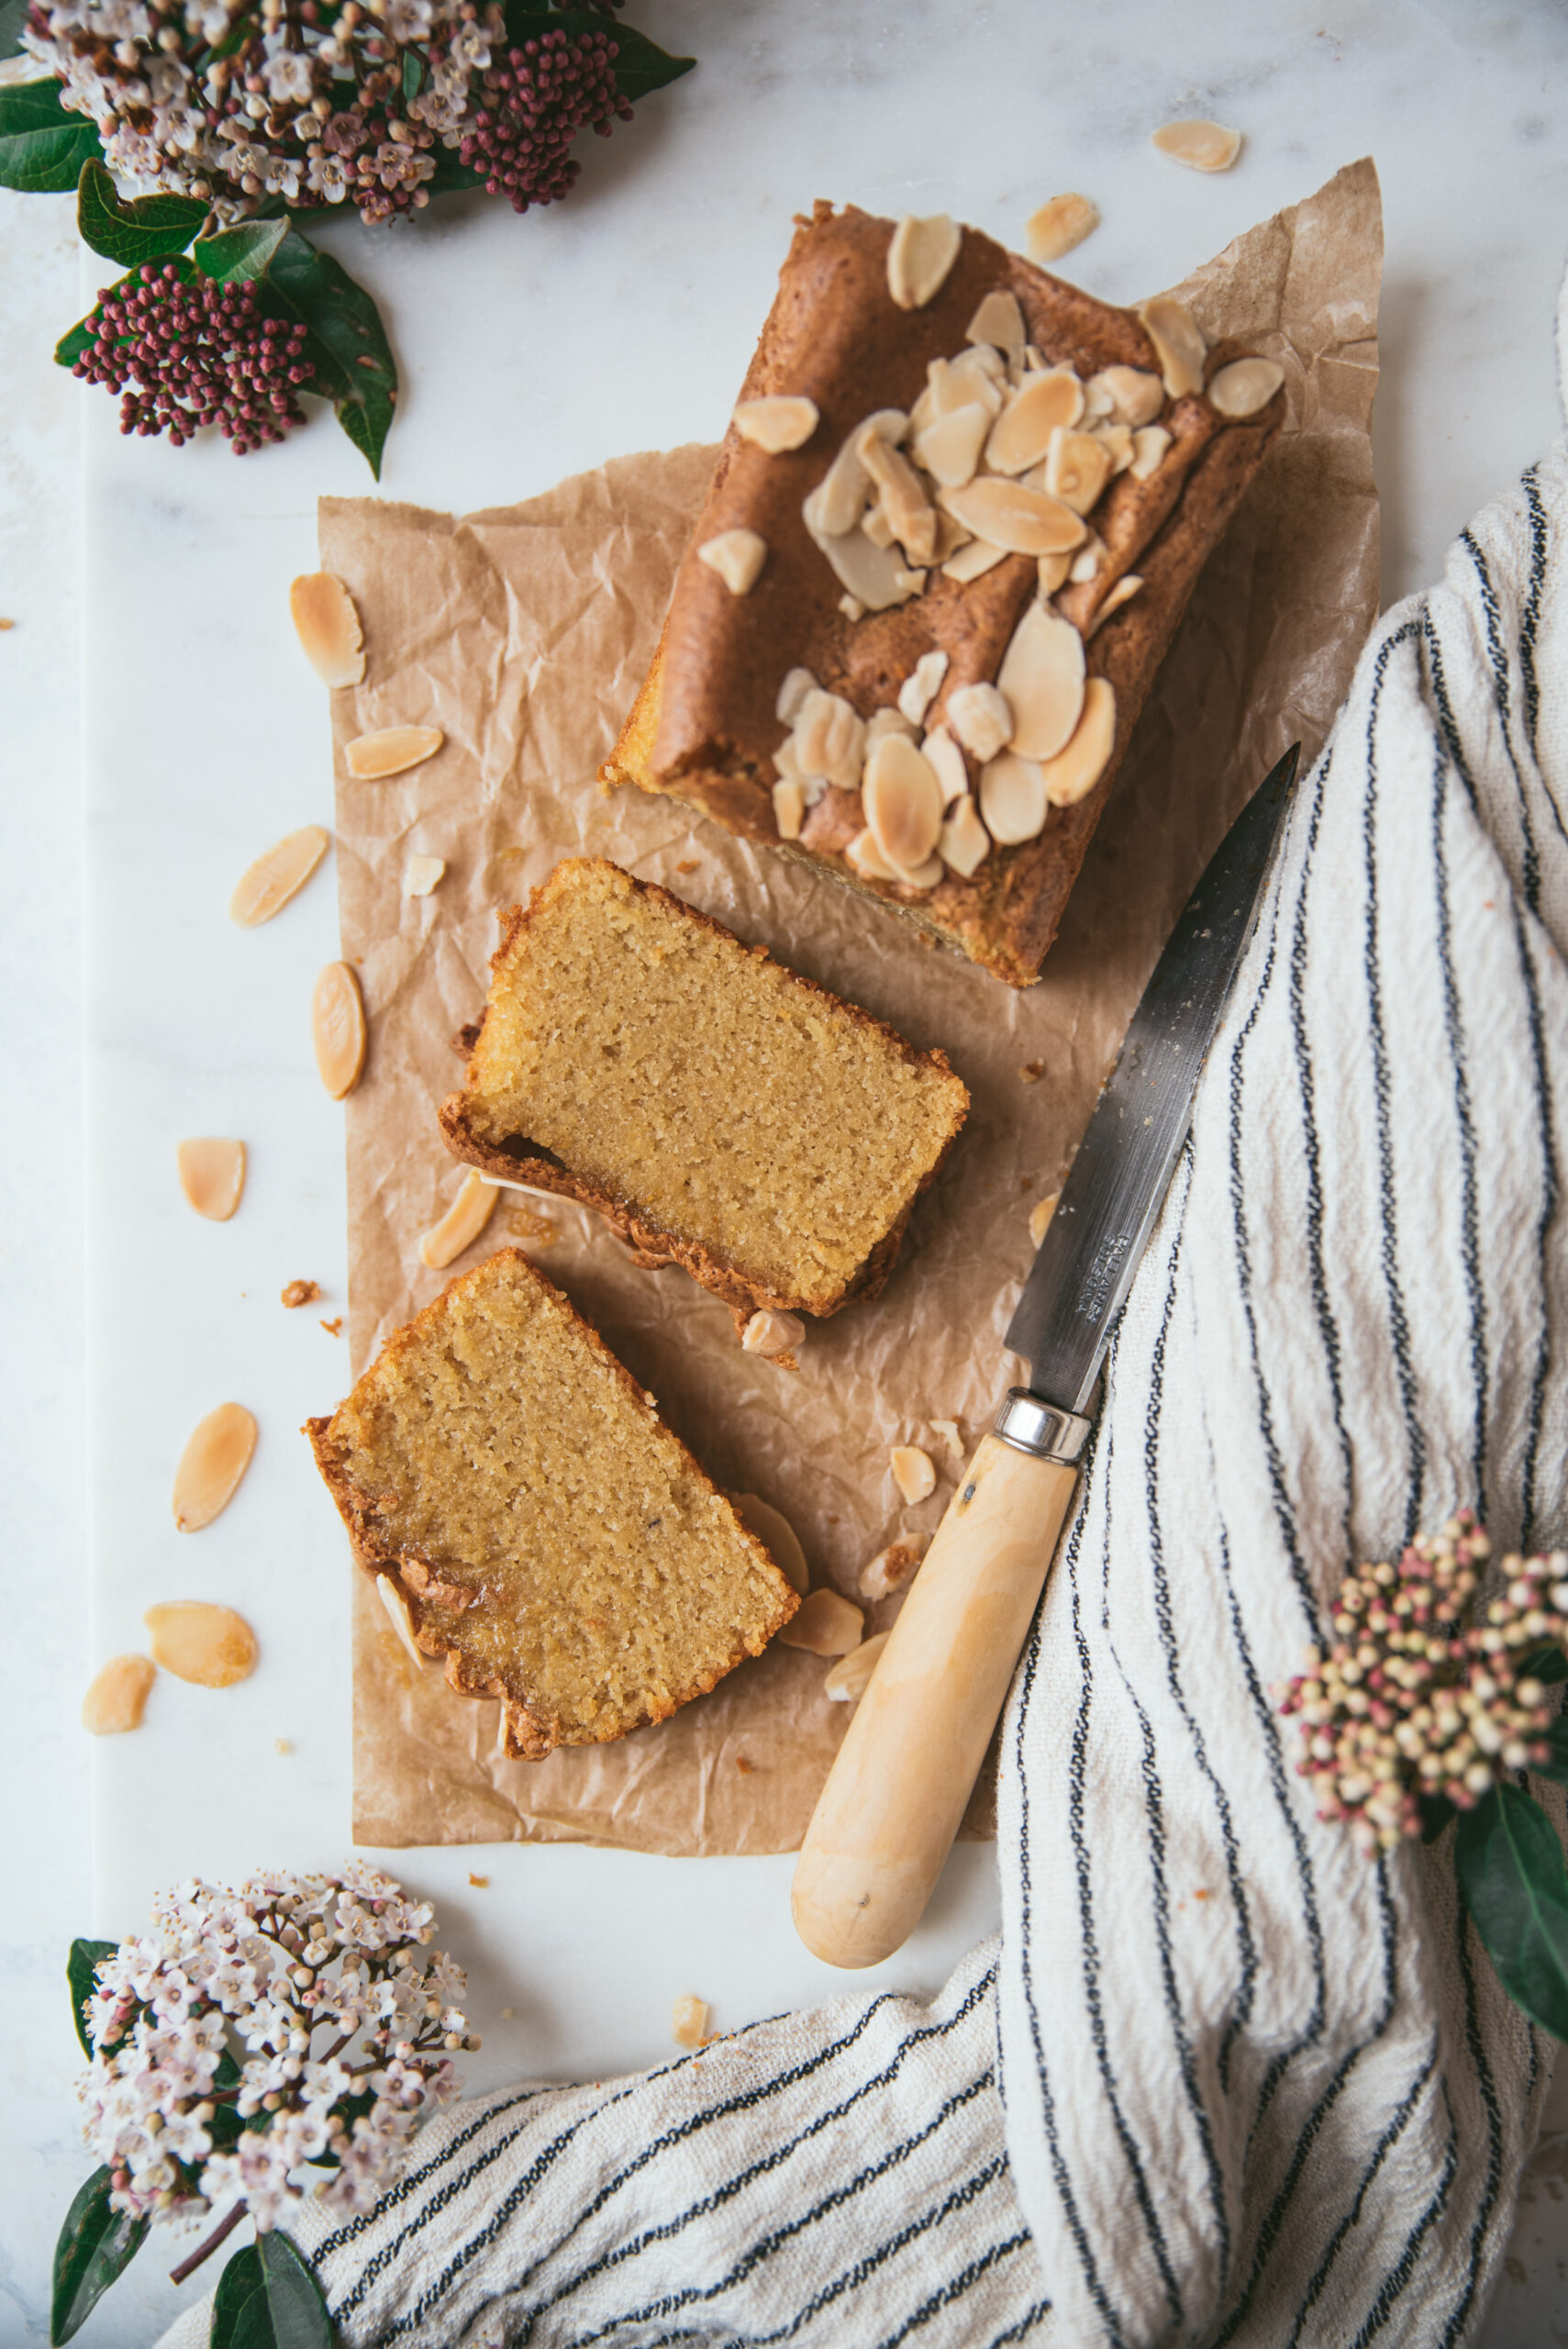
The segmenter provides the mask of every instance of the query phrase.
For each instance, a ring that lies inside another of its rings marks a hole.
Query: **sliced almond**
[[[843,852],[851,865],[862,879],[888,882],[897,881],[900,876],[883,856],[868,826],[848,842]]]
[[[786,1311],[764,1308],[752,1313],[740,1337],[742,1350],[767,1359],[777,1359],[792,1354],[804,1342],[805,1324],[801,1318]]]
[[[803,395],[771,395],[740,402],[733,411],[732,420],[740,437],[772,454],[791,451],[804,446],[815,431],[820,417],[816,403]]]
[[[376,1576],[377,1593],[395,1632],[416,1667],[422,1670],[427,1659],[417,1646],[413,1631],[411,1613],[406,1595],[392,1577],[384,1574]]]
[[[867,756],[875,742],[891,734],[896,734],[908,741],[916,739],[917,729],[895,706],[888,705],[875,711],[866,724],[865,745]]]
[[[842,1655],[860,1644],[864,1620],[862,1610],[833,1589],[824,1586],[808,1593],[795,1615],[778,1631],[777,1638],[783,1643],[821,1655]]]
[[[1047,455],[1054,430],[1077,425],[1084,412],[1084,387],[1071,369],[1060,368],[1028,376],[992,428],[984,451],[986,463],[996,472],[1011,475],[1022,473]]]
[[[330,834],[321,826],[308,826],[282,837],[247,869],[232,892],[228,906],[229,918],[239,926],[252,929],[272,918],[295,896],[317,867],[330,842]]]
[[[181,1141],[177,1152],[178,1178],[185,1198],[194,1210],[211,1220],[228,1220],[235,1214],[243,1192],[246,1170],[246,1146],[239,1140],[207,1137]]]
[[[1134,454],[1129,470],[1133,477],[1141,480],[1149,479],[1158,470],[1166,451],[1172,444],[1172,435],[1164,427],[1154,425],[1134,429]]]
[[[1120,423],[1103,423],[1095,427],[1094,436],[1110,458],[1112,475],[1118,474],[1131,466],[1136,451],[1132,429]]]
[[[323,967],[315,985],[312,1007],[313,1041],[317,1066],[324,1085],[333,1099],[342,1100],[354,1089],[362,1072],[368,1040],[362,1000],[357,976],[350,965],[334,962]]]
[[[894,1446],[889,1454],[890,1470],[905,1502],[912,1506],[924,1501],[934,1489],[936,1481],[935,1468],[928,1454],[919,1447]]]
[[[746,1492],[728,1495],[732,1506],[742,1523],[762,1542],[792,1586],[803,1596],[809,1590],[809,1571],[803,1547],[790,1521],[781,1511],[754,1494]]]
[[[899,688],[898,707],[900,715],[913,726],[917,727],[922,723],[931,702],[941,686],[949,666],[949,655],[945,651],[932,650],[921,656],[913,671]]]
[[[924,307],[939,292],[957,259],[962,246],[962,230],[948,215],[923,217],[903,217],[895,230],[887,254],[887,278],[890,294],[896,306],[907,310]]]
[[[1006,357],[1022,359],[1028,333],[1018,298],[1010,290],[998,287],[985,294],[967,327],[965,340],[970,345],[989,345],[1001,350]]]
[[[889,733],[875,742],[867,755],[862,789],[867,823],[885,861],[909,873],[920,866],[935,849],[942,820],[942,793],[937,775],[913,742],[902,735]]]
[[[1209,403],[1218,412],[1231,419],[1243,419],[1255,414],[1272,400],[1284,382],[1284,370],[1275,362],[1250,355],[1219,369],[1206,388]]]
[[[910,599],[923,583],[923,573],[911,584],[903,552],[891,540],[885,548],[876,546],[862,528],[840,535],[818,538],[817,543],[847,594],[840,602],[848,618],[858,620],[866,611],[886,610]],[[851,601],[860,607],[854,612],[847,608]]]
[[[937,515],[927,497],[921,478],[900,451],[868,426],[858,447],[862,464],[879,492],[881,509],[895,538],[900,542],[911,564],[930,563],[936,551]]]
[[[1010,740],[1013,731],[1013,714],[1005,696],[994,684],[981,683],[965,685],[950,694],[946,707],[947,724],[966,750],[981,763],[995,756]]]
[[[1052,432],[1042,473],[1042,488],[1078,516],[1086,515],[1097,501],[1110,474],[1112,457],[1104,443],[1090,433],[1059,428]]]
[[[1053,496],[1005,477],[981,477],[958,489],[944,489],[939,492],[940,503],[979,539],[1009,551],[1037,556],[1078,545],[1085,533],[1078,516]]]
[[[146,1701],[156,1676],[156,1666],[145,1654],[126,1654],[110,1659],[95,1677],[83,1699],[81,1714],[82,1726],[93,1735],[118,1734],[136,1730],[141,1725]]]
[[[431,894],[445,874],[447,868],[446,860],[435,856],[422,855],[410,858],[406,865],[404,876],[404,895],[408,897],[423,897]]]
[[[876,502],[868,507],[860,527],[872,544],[881,550],[889,549],[894,542],[895,533],[893,525],[879,496]]]
[[[242,1617],[228,1608],[203,1601],[178,1601],[153,1606],[145,1611],[143,1620],[150,1634],[153,1661],[183,1681],[212,1688],[224,1688],[248,1677],[257,1662],[258,1645],[251,1629]]]
[[[772,797],[776,832],[782,841],[794,841],[799,839],[806,810],[804,785],[798,780],[781,778],[772,785]]]
[[[858,1702],[865,1692],[889,1634],[884,1631],[862,1642],[833,1664],[824,1677],[823,1693],[832,1701]]]
[[[674,2001],[672,2012],[672,2035],[675,2043],[684,2048],[695,2050],[706,2044],[709,2010],[707,2003],[693,1996],[683,1996]]]
[[[820,545],[824,539],[844,535],[858,527],[873,488],[857,446],[867,429],[896,442],[902,439],[909,420],[901,409],[876,411],[843,442],[822,480],[803,503],[803,514],[809,530]]]
[[[858,788],[864,754],[865,725],[851,704],[842,697],[815,687],[806,696],[796,718],[792,741],[802,774],[823,776],[846,791]]]
[[[1026,249],[1031,260],[1045,266],[1071,251],[1098,226],[1100,216],[1091,201],[1078,193],[1066,192],[1049,200],[1030,216],[1026,225]]]
[[[894,868],[894,877],[902,885],[928,893],[944,879],[944,870],[941,859],[934,852],[931,856],[912,868],[897,867]]]
[[[737,528],[718,533],[696,549],[697,558],[719,577],[733,596],[740,597],[748,594],[759,576],[767,556],[767,544],[758,532],[745,528]]]
[[[1055,758],[1044,763],[1041,771],[1045,795],[1052,807],[1068,807],[1083,798],[1097,783],[1114,747],[1116,726],[1115,691],[1106,679],[1095,677],[1088,681],[1083,714],[1072,740]]]
[[[1091,376],[1084,384],[1084,419],[1086,426],[1112,419],[1113,403],[1099,376]],[[1163,399],[1162,387],[1159,387],[1162,403]]]
[[[846,619],[851,623],[856,623],[865,617],[866,607],[860,597],[847,592],[839,598],[838,607]]]
[[[965,879],[971,878],[990,852],[992,842],[971,796],[966,793],[952,805],[945,819],[939,839],[939,852],[944,863]]]
[[[199,1531],[213,1521],[230,1502],[250,1464],[256,1440],[256,1424],[249,1410],[232,1401],[219,1406],[201,1420],[187,1441],[176,1471],[172,1498],[175,1524],[181,1531]]]
[[[931,729],[921,742],[922,753],[936,773],[946,807],[968,791],[968,776],[962,753],[946,725]]]
[[[1018,844],[1036,838],[1044,825],[1048,804],[1040,764],[1006,751],[983,767],[979,787],[980,810],[991,837],[1001,845]]]
[[[933,420],[916,435],[913,450],[921,465],[941,487],[960,487],[972,480],[978,467],[992,421],[989,407],[975,400]]]
[[[1164,403],[1164,387],[1159,377],[1151,372],[1123,365],[1114,365],[1091,377],[1088,391],[1102,390],[1108,403],[1108,413],[1116,420],[1133,428],[1151,423],[1159,416]]]
[[[1207,345],[1200,328],[1184,304],[1173,295],[1157,295],[1141,306],[1137,314],[1154,346],[1165,390],[1173,399],[1203,390],[1203,369]]]
[[[1038,567],[1039,595],[1043,599],[1050,599],[1068,579],[1073,559],[1071,551],[1039,557]]]
[[[1166,124],[1152,133],[1151,143],[1162,152],[1187,167],[1207,173],[1228,170],[1235,161],[1241,145],[1241,133],[1204,118],[1184,118]]]
[[[436,1225],[423,1234],[418,1243],[421,1260],[429,1269],[445,1269],[484,1232],[497,1201],[498,1188],[485,1183],[476,1170],[466,1174],[447,1210]]]
[[[1089,630],[1091,638],[1114,613],[1134,598],[1144,584],[1140,575],[1129,573],[1118,581],[1108,592],[1095,617]]]
[[[357,737],[345,745],[344,759],[350,774],[358,779],[385,779],[426,762],[440,749],[445,738],[439,728],[403,725]]]
[[[346,687],[362,682],[365,666],[361,626],[350,595],[342,581],[328,572],[296,577],[290,589],[290,616],[307,659],[320,679],[331,687]]]
[[[1008,549],[989,544],[980,539],[972,539],[940,564],[944,575],[961,584],[966,584],[984,574],[1005,559]]]
[[[1047,1195],[1035,1204],[1029,1214],[1029,1226],[1032,1244],[1038,1250],[1041,1244],[1060,1197],[1060,1191],[1055,1191]]]
[[[1105,542],[1097,533],[1091,531],[1083,546],[1073,557],[1069,571],[1069,582],[1075,584],[1088,582],[1096,577],[1106,560],[1107,551]]]
[[[1076,627],[1036,600],[1028,607],[1010,640],[997,676],[997,685],[1013,713],[1013,729],[1008,747],[1024,758],[1040,760],[1051,757],[1066,744],[1077,725],[1084,696],[1084,640]]]
[[[780,686],[775,706],[776,716],[781,723],[792,727],[807,695],[817,687],[817,681],[811,670],[796,665],[788,671]]]
[[[876,1554],[862,1570],[859,1578],[859,1586],[862,1595],[874,1603],[903,1591],[912,1580],[924,1554],[924,1549],[906,1542],[894,1542]]]
[[[951,359],[940,358],[929,362],[927,389],[921,397],[929,412],[919,415],[920,402],[911,415],[911,428],[924,430],[929,423],[958,412],[970,405],[981,405],[992,418],[1000,411],[1005,395],[994,369],[996,354],[986,346],[969,349]]]
[[[964,1458],[964,1447],[958,1421],[947,1419],[933,1419],[930,1423],[952,1460],[961,1464]]]

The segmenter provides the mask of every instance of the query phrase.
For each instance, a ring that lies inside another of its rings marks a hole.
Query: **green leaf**
[[[333,400],[339,421],[379,481],[382,452],[393,420],[397,392],[395,363],[374,301],[330,256],[318,251],[291,226],[273,260],[266,284],[310,329],[314,388]]]
[[[1506,1993],[1529,2017],[1558,2040],[1568,2042],[1568,1866],[1555,1829],[1535,1800],[1507,1782],[1500,1782],[1475,1808],[1461,1816],[1455,1844],[1456,1865],[1464,1899]]]
[[[91,2058],[95,2052],[87,2026],[83,2010],[85,2002],[95,1988],[95,1969],[103,1960],[115,1954],[118,1946],[117,1943],[77,1938],[72,1943],[67,1962],[67,1973],[72,1999],[72,2013],[79,2040],[85,2054]]]
[[[401,67],[401,83],[402,95],[406,105],[417,96],[425,78],[425,62],[416,50],[408,50],[403,52]]]
[[[1533,1677],[1548,1685],[1560,1683],[1568,1678],[1568,1655],[1561,1646],[1549,1644],[1533,1651],[1519,1665],[1518,1677]]]
[[[83,166],[78,190],[78,229],[84,242],[97,252],[126,269],[184,251],[208,216],[208,206],[199,199],[172,195],[153,195],[128,204],[120,201],[108,171],[100,161],[90,161]]]
[[[20,53],[20,37],[27,19],[28,0],[0,0],[0,61]]]
[[[207,237],[197,238],[190,255],[201,274],[219,284],[252,281],[266,277],[280,246],[288,232],[287,218],[246,220]]]
[[[75,187],[83,162],[103,156],[97,132],[91,120],[63,109],[57,83],[47,79],[0,89],[0,184],[23,192],[65,192]]]
[[[99,2299],[128,2266],[150,2230],[149,2219],[132,2219],[110,2209],[111,2172],[103,2165],[85,2181],[73,2200],[56,2245],[52,2283],[50,2343],[58,2345],[69,2342],[86,2320]]]
[[[1438,1839],[1456,1815],[1455,1808],[1446,1797],[1440,1794],[1419,1794],[1417,1798],[1421,1819],[1421,1840],[1424,1844],[1430,1844]]]
[[[318,2284],[287,2235],[274,2230],[258,2236],[256,2244],[235,2254],[224,2270],[215,2299],[209,2349],[332,2349],[336,2335]]]

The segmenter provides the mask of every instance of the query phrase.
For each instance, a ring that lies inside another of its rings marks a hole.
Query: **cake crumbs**
[[[1207,1900],[1212,1896],[1207,1887],[1196,1887],[1193,1894],[1193,1898],[1197,1900]]]
[[[750,1775],[753,1773],[755,1765],[745,1754],[738,1754],[736,1758],[736,1768],[740,1775]]]
[[[1044,1073],[1044,1063],[1040,1060],[1032,1060],[1020,1065],[1018,1073],[1021,1081],[1027,1084],[1031,1084],[1039,1081]]]
[[[335,1337],[340,1337],[343,1330],[343,1318],[339,1316],[329,1319],[322,1319],[318,1325],[328,1333]]]
[[[688,859],[677,863],[674,869],[677,874],[686,875],[700,869],[700,859]]]
[[[289,1281],[281,1291],[281,1302],[287,1309],[298,1308],[321,1298],[323,1293],[319,1285],[312,1279],[296,1278]]]
[[[490,1881],[488,1876],[470,1872],[468,1877],[469,1884],[477,1888],[488,1888]]]

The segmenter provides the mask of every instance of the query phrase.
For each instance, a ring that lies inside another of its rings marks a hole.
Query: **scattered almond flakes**
[[[155,1664],[142,1654],[126,1654],[110,1659],[95,1675],[83,1699],[81,1715],[82,1726],[93,1735],[119,1734],[140,1727],[146,1701],[156,1676]]]
[[[889,1635],[882,1631],[832,1664],[824,1680],[824,1693],[830,1701],[857,1703],[863,1695]]]
[[[319,1299],[323,1293],[318,1284],[312,1279],[297,1278],[288,1282],[281,1292],[281,1303],[289,1309],[297,1308]]]
[[[933,1419],[930,1424],[951,1458],[961,1463],[964,1456],[964,1447],[959,1422],[950,1419]]]
[[[1020,1065],[1018,1073],[1021,1081],[1029,1084],[1039,1081],[1044,1072],[1044,1063],[1040,1060],[1034,1060]]]
[[[336,1337],[341,1337],[343,1326],[343,1319],[340,1315],[330,1319],[322,1319],[318,1324],[327,1333]]]
[[[383,1574],[376,1576],[377,1593],[395,1633],[412,1662],[422,1670],[425,1659],[415,1640],[411,1616],[406,1598],[400,1585],[390,1575]],[[505,1729],[505,1708],[501,1710],[503,1739]]]
[[[791,1523],[781,1511],[751,1492],[739,1492],[727,1495],[740,1522],[765,1546],[776,1565],[798,1593],[805,1595],[809,1588],[809,1571],[802,1545]]]
[[[418,1244],[421,1260],[429,1269],[444,1269],[478,1239],[487,1225],[499,1197],[498,1187],[485,1183],[476,1170],[467,1173],[445,1212],[435,1226],[423,1234]]]
[[[1045,266],[1066,254],[1087,238],[1099,224],[1100,217],[1095,204],[1078,193],[1067,192],[1051,198],[1032,214],[1026,224],[1026,249],[1033,262]]]
[[[441,748],[445,738],[441,729],[409,724],[384,729],[354,738],[344,746],[344,761],[350,776],[363,780],[380,780],[394,776],[428,760]]]
[[[676,2044],[687,2049],[697,2049],[707,2043],[707,2027],[709,2009],[706,2002],[691,1994],[674,1999],[672,2013],[672,2035]]]
[[[863,1626],[863,1611],[835,1591],[824,1586],[810,1592],[793,1619],[775,1635],[783,1644],[806,1650],[819,1655],[845,1654],[860,1643]]]
[[[335,688],[361,683],[365,666],[361,627],[354,603],[343,582],[331,573],[320,573],[295,578],[290,589],[290,616],[307,659],[321,681]]]
[[[904,1542],[895,1542],[884,1549],[862,1571],[858,1585],[862,1595],[874,1603],[902,1591],[913,1578],[924,1554],[924,1550]]]
[[[469,1872],[468,1880],[471,1886],[479,1888],[488,1888],[491,1880],[488,1876]]]
[[[330,834],[320,826],[311,824],[282,837],[250,865],[233,888],[228,903],[229,918],[238,926],[250,929],[272,919],[297,893],[315,872],[330,843]]]
[[[246,1620],[232,1609],[203,1601],[175,1601],[151,1607],[143,1613],[155,1663],[190,1684],[221,1689],[246,1678],[253,1669],[259,1653],[255,1636]]]
[[[1209,173],[1228,170],[1235,161],[1241,146],[1241,133],[1204,118],[1183,118],[1163,126],[1152,134],[1151,143],[1162,152],[1191,169]]]
[[[717,534],[696,548],[697,559],[717,574],[733,596],[741,597],[748,594],[762,571],[768,551],[765,540],[755,531],[741,526]]]
[[[934,1489],[936,1477],[934,1466],[928,1454],[917,1446],[894,1446],[890,1453],[890,1471],[906,1502],[913,1506],[926,1499]]]
[[[235,1402],[222,1403],[201,1420],[187,1441],[176,1471],[172,1497],[174,1520],[180,1531],[198,1531],[212,1522],[230,1502],[248,1467],[256,1442],[256,1424],[249,1411]]]
[[[803,1342],[805,1325],[800,1317],[783,1311],[762,1309],[750,1316],[740,1340],[743,1350],[793,1368],[795,1349]]]
[[[208,1219],[228,1220],[235,1214],[242,1195],[246,1171],[246,1152],[243,1141],[228,1138],[204,1137],[183,1140],[177,1149],[177,1171],[182,1190],[191,1208]]]
[[[431,894],[447,872],[447,860],[434,855],[418,855],[408,859],[404,876],[404,895],[408,897],[424,897]]]
[[[895,305],[905,310],[924,307],[939,291],[958,257],[962,244],[962,230],[946,214],[925,217],[905,217],[897,222],[887,253],[888,289]]]
[[[1029,1230],[1031,1241],[1036,1250],[1040,1246],[1059,1200],[1060,1191],[1053,1191],[1041,1198],[1031,1210],[1029,1218]]]
[[[321,1080],[333,1100],[342,1100],[353,1090],[362,1073],[368,1040],[362,998],[357,975],[350,964],[340,962],[326,964],[317,976],[312,999],[312,1027],[315,1053]]]

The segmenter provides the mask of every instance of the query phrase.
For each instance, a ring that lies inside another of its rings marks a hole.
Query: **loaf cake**
[[[605,1742],[666,1718],[762,1647],[799,1606],[795,1589],[596,1334],[518,1250],[504,1250],[459,1278],[388,1342],[334,1415],[306,1422],[317,1460],[364,1569],[392,1585],[421,1652],[445,1658],[448,1682],[462,1694],[502,1700],[504,1753],[539,1760],[559,1745]]]
[[[760,1311],[824,1316],[878,1290],[890,1270],[915,1198],[933,1179],[965,1119],[969,1094],[939,1050],[920,1053],[887,1026],[772,960],[669,893],[601,859],[563,862],[522,907],[506,913],[484,1017],[471,1048],[466,1085],[441,1107],[439,1125],[453,1153],[495,1176],[562,1193],[596,1208],[651,1266],[676,1263],[728,1303],[740,1321]]]
[[[798,228],[673,596],[656,659],[602,777],[673,795],[748,839],[773,844],[901,912],[1014,986],[1036,979],[1144,699],[1198,573],[1284,417],[1283,369],[1231,342],[1210,348],[1181,303],[1162,295],[1135,312],[1101,303],[946,218],[895,222],[819,203]]]

